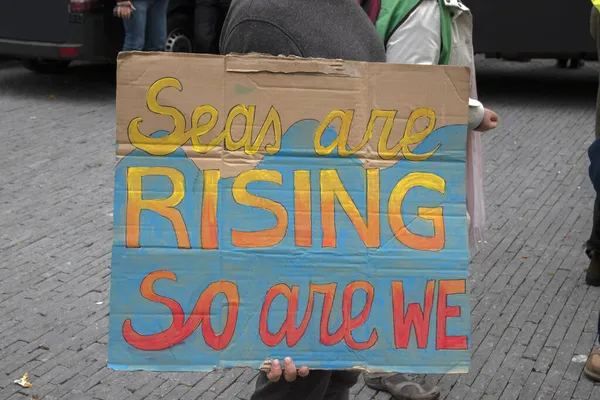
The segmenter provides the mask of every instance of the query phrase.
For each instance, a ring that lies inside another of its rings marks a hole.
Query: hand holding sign
[[[499,116],[492,110],[486,108],[484,111],[484,116],[481,125],[476,130],[480,132],[485,132],[497,128],[499,121]]]
[[[309,367],[304,366],[297,369],[294,362],[289,356],[284,359],[284,369],[282,370],[280,361],[276,359],[272,361],[267,359],[260,369],[267,373],[267,377],[271,382],[275,382],[279,381],[283,374],[284,379],[289,382],[295,381],[299,377],[306,377],[309,373]]]

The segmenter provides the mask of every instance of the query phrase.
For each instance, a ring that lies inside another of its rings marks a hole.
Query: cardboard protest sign
[[[465,198],[465,167],[469,74],[465,68],[416,66],[249,56],[213,56],[137,53],[121,55],[118,66],[117,115],[117,154],[110,310],[109,365],[116,369],[181,370],[210,370],[214,367],[249,366],[258,368],[266,358],[293,357],[298,365],[327,369],[357,368],[422,373],[466,372],[469,365],[468,243]]]

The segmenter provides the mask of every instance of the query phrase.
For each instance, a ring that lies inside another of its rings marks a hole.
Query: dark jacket
[[[588,149],[588,154],[590,161],[589,171],[589,175],[595,190],[600,197],[600,139],[596,139]]]
[[[196,0],[194,32],[195,42],[195,51],[199,53],[219,54],[219,39],[222,27],[226,17],[228,10],[230,6],[231,0]]]
[[[220,43],[221,54],[234,53],[247,53],[254,52],[266,54],[376,62],[385,62],[385,48],[368,16],[356,0],[233,0],[223,28]]]

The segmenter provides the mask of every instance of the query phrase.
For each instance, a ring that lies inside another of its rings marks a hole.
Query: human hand
[[[286,381],[291,382],[296,380],[298,376],[302,377],[306,377],[309,373],[309,368],[305,366],[301,367],[297,369],[293,361],[289,356],[284,359],[284,363],[283,370],[280,361],[276,359],[272,361],[266,360],[261,369],[267,373],[267,377],[269,381],[274,382],[279,381],[282,375]]]
[[[131,18],[131,16],[132,12],[136,10],[131,1],[127,0],[126,1],[122,1],[117,3],[116,12],[116,16],[123,19],[127,19]]]
[[[489,109],[485,108],[484,113],[483,119],[480,125],[474,130],[481,132],[485,132],[494,129],[498,126],[499,122],[499,116],[493,111]]]

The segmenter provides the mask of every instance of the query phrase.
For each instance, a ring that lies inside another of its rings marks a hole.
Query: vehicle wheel
[[[584,63],[581,59],[575,58],[571,58],[570,61],[569,68],[572,69],[576,69],[581,68],[584,64]]]
[[[28,59],[26,60],[21,60],[24,67],[34,72],[44,74],[55,74],[62,73],[66,72],[68,68],[71,61],[67,60],[59,60],[37,59]]]
[[[193,32],[193,19],[192,19],[185,15],[180,13],[175,13],[168,16],[167,27],[168,34],[165,49],[166,52],[188,53],[193,53],[193,46],[192,42]]]

